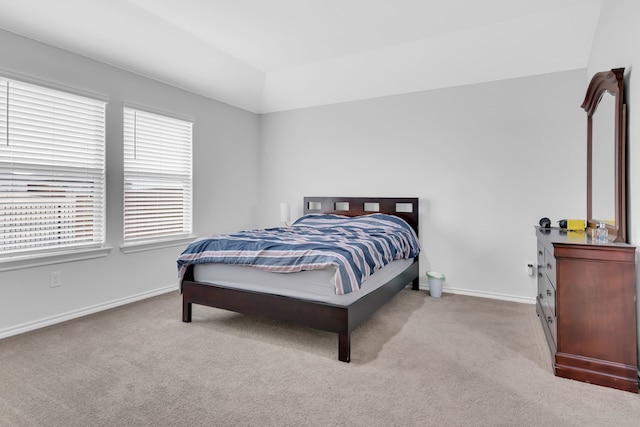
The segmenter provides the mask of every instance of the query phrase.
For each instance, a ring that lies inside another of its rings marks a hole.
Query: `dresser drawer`
[[[544,270],[549,280],[555,287],[556,285],[556,260],[550,251],[546,248],[544,250],[544,260],[543,262]]]
[[[543,320],[547,325],[550,331],[554,341],[557,345],[557,324],[556,301],[556,290],[543,272],[538,278],[538,297],[544,316]]]
[[[545,265],[544,256],[545,249],[543,244],[538,240],[537,245],[537,258],[538,272],[541,274]]]

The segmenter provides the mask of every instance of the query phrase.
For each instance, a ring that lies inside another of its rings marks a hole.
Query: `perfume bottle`
[[[608,241],[608,231],[604,222],[600,222],[597,227],[597,231],[596,238],[597,243],[605,243],[605,245]]]

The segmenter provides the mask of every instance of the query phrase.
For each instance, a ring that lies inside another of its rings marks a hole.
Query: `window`
[[[102,244],[105,237],[105,102],[18,81],[0,77],[0,256],[11,256],[29,253],[38,250],[64,249]]]
[[[124,240],[129,242],[142,239],[181,237],[189,235],[192,230],[192,123],[186,121],[147,112],[131,108],[124,108]]]

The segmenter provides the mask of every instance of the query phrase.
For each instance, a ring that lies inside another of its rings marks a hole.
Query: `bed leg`
[[[412,282],[412,290],[419,290],[419,279],[417,276]]]
[[[182,321],[185,322],[191,322],[192,320],[192,303],[187,302],[183,300],[183,304]]]
[[[350,333],[339,333],[339,360],[348,363],[350,362]]]

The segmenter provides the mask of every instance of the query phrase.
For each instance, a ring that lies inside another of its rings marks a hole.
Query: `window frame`
[[[106,247],[106,122],[107,98],[62,86],[0,72],[0,83],[6,89],[1,91],[0,124],[0,144],[9,147],[4,153],[0,151],[0,170],[3,176],[0,182],[9,202],[4,207],[10,216],[0,249],[0,271],[64,262],[74,259],[88,259],[107,255],[111,248]],[[64,204],[68,209],[67,236],[46,239],[46,233],[53,234],[54,225],[35,227],[24,222],[26,217],[34,217],[44,223],[53,219],[50,206]],[[42,155],[43,146],[49,144],[52,155]],[[77,159],[87,154],[91,150],[90,161],[81,162]],[[34,241],[37,233],[45,233],[39,244]],[[40,206],[41,217],[33,213],[36,205]],[[81,204],[89,217],[79,214]],[[44,129],[45,117],[50,128]],[[55,130],[53,123],[63,126]]]
[[[183,118],[175,115],[125,103],[123,107],[123,223],[121,251],[128,253],[179,245],[193,240],[193,120]],[[157,210],[162,215],[181,213],[179,221],[156,221],[156,232],[150,215],[141,214],[145,202],[142,198],[156,196]],[[163,173],[150,169],[163,160]],[[181,199],[180,207],[168,207],[167,203],[175,202],[176,198]],[[159,231],[162,225],[168,225],[172,231],[166,232]],[[164,186],[165,190],[153,187],[151,182]],[[147,194],[140,190],[131,190],[135,187],[148,189]],[[171,153],[180,159],[167,158],[166,153]],[[184,144],[176,149],[172,144]],[[175,134],[185,132],[181,135]]]

